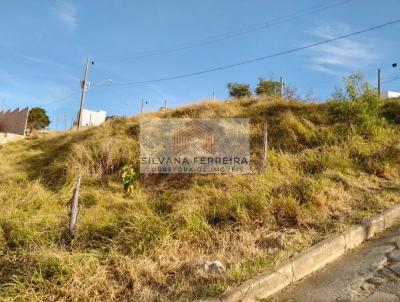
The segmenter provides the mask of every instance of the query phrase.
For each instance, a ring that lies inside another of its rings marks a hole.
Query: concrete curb
[[[395,225],[400,219],[400,205],[397,205],[392,208],[385,211],[381,214],[359,225],[354,226],[340,234],[334,235],[305,250],[299,254],[280,264],[275,268],[274,272],[263,273],[247,281],[239,286],[224,293],[218,297],[207,299],[202,302],[252,302],[263,298],[267,298],[288,286],[298,281],[334,261],[347,252],[363,243],[365,241],[372,238],[377,234]]]

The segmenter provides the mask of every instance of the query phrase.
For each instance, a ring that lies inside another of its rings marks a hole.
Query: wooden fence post
[[[268,161],[268,133],[267,120],[264,125],[263,134],[263,168],[266,168]]]
[[[76,188],[74,190],[71,206],[70,218],[69,229],[71,235],[74,235],[75,233],[77,220],[78,212],[78,204],[80,188],[81,180],[81,176],[79,173],[77,180]]]

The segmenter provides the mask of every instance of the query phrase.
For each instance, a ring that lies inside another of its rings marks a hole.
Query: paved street
[[[375,302],[381,301],[390,302],[400,302],[400,229],[397,227],[380,235],[378,239],[373,240],[365,244],[353,252],[343,257],[333,264],[329,265],[323,270],[315,274],[296,285],[289,288],[272,299],[272,301],[283,302],[323,302],[327,301],[344,302],[356,301]]]

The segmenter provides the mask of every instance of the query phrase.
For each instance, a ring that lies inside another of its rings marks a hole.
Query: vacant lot
[[[202,298],[216,294],[247,279],[257,273],[271,268],[277,263],[330,234],[341,230],[400,201],[400,131],[396,118],[400,113],[398,101],[388,103],[376,112],[365,110],[355,102],[335,102],[319,104],[264,99],[248,99],[223,102],[206,102],[178,109],[147,115],[149,117],[251,117],[251,162],[254,173],[245,175],[140,175],[140,192],[129,197],[122,188],[121,170],[124,165],[131,164],[138,168],[139,150],[139,118],[121,119],[108,122],[102,126],[77,133],[35,135],[25,140],[0,147],[0,299],[28,301],[111,301],[115,300],[150,301],[182,301]],[[71,241],[66,232],[71,195],[78,170],[83,175],[77,236]],[[270,151],[268,169],[260,170],[263,125],[266,120],[269,126]],[[220,260],[228,268],[224,274],[212,275],[203,270],[203,262]]]

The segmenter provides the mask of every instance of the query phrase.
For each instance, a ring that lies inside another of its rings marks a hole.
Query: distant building
[[[381,98],[383,99],[400,98],[400,94],[399,92],[389,91],[383,91],[385,92],[381,92]]]
[[[106,111],[93,111],[85,109],[83,109],[82,112],[81,123],[81,127],[84,128],[95,126],[99,126],[100,125],[106,121],[106,115],[107,115]],[[74,129],[78,124],[79,112],[76,119],[73,125]]]
[[[29,112],[29,108],[26,108],[20,111],[18,107],[16,110],[12,111],[11,110],[5,111],[0,111],[0,144],[6,143],[10,141],[16,140],[25,136],[26,132],[27,123]]]

